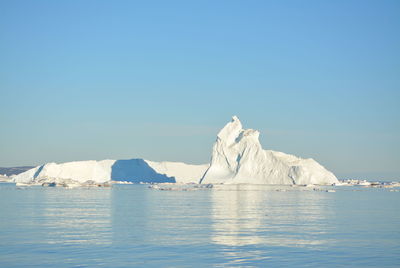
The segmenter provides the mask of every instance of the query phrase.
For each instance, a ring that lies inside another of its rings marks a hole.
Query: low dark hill
[[[34,166],[22,166],[18,167],[0,167],[0,175],[4,175],[4,174],[8,176],[13,175],[15,175],[26,171],[32,168],[34,168]]]

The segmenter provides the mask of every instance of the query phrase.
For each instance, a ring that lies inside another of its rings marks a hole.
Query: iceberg
[[[71,186],[81,185],[108,186],[111,182],[132,183],[167,183],[226,184],[258,184],[291,185],[307,185],[314,184],[325,185],[338,184],[339,182],[333,173],[327,170],[313,159],[304,159],[280,152],[263,149],[259,141],[259,132],[252,129],[243,129],[240,121],[236,116],[218,133],[217,138],[212,150],[211,164],[193,165],[180,162],[156,162],[138,158],[125,160],[77,161],[62,163],[48,163],[28,170],[12,177],[12,181],[20,185],[30,185],[34,184],[46,186]]]
[[[259,132],[252,129],[243,129],[240,121],[235,115],[231,121],[218,133],[217,138],[212,150],[212,154],[211,163],[201,180],[201,183],[210,183],[237,184],[241,183],[252,184],[309,185],[307,184],[330,185],[339,182],[333,173],[327,170],[313,159],[303,159],[292,155],[270,150],[264,150],[259,141]]]

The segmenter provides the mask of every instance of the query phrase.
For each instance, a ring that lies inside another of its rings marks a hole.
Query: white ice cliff
[[[241,123],[235,115],[231,121],[218,133],[217,138],[212,151],[211,165],[202,178],[201,183],[214,183],[235,184],[239,183],[260,184],[318,184],[323,185],[328,184],[339,183],[334,174],[327,170],[313,159],[304,159],[291,155],[280,152],[268,150],[263,150],[259,141],[259,132],[252,129],[243,129]]]
[[[112,181],[124,181],[136,183],[142,182],[155,183],[173,182],[180,183],[214,183],[235,184],[239,183],[256,184],[321,184],[319,185],[338,183],[336,177],[322,166],[312,159],[303,159],[295,156],[268,150],[263,150],[259,141],[259,132],[251,129],[243,129],[238,117],[234,117],[218,134],[212,152],[211,164],[199,165],[193,165],[177,162],[155,162],[142,159],[89,161],[79,161],[63,163],[48,163],[11,177],[14,182],[22,184],[52,184],[63,185],[78,184],[89,185],[103,184]]]

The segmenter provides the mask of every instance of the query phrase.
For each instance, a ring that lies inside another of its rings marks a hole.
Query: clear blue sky
[[[234,115],[238,115],[245,127],[260,129],[263,147],[316,159],[339,176],[356,176],[400,178],[400,1],[124,1],[39,1],[0,0],[0,166],[34,165],[52,161],[57,162],[90,159],[117,159],[141,157],[153,160],[167,160],[200,163],[208,162],[217,131]]]

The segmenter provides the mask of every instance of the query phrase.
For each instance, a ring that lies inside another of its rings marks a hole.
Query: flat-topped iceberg
[[[111,160],[93,161],[95,160],[67,162],[59,164],[55,163],[48,163],[34,168],[13,177],[13,181],[20,184],[25,184],[62,185],[78,184],[87,185],[100,185],[107,184],[112,181],[121,181],[135,183],[163,183],[167,182],[176,183],[198,183],[200,179],[209,165],[193,165],[177,162],[155,162],[142,159],[130,159],[128,160]]]
[[[315,184],[326,185],[339,183],[337,178],[329,171],[312,159],[304,159],[288,154],[263,149],[259,141],[259,132],[252,129],[243,129],[241,123],[235,115],[231,120],[218,134],[212,152],[211,164],[193,165],[177,162],[155,162],[143,159],[88,161],[77,161],[58,164],[54,163],[48,163],[34,168],[12,177],[13,181],[20,184],[37,184],[49,186],[66,185],[106,185],[114,181],[121,181],[127,183],[169,183],[236,184],[259,184],[302,185]]]
[[[239,183],[258,184],[317,184],[324,185],[338,183],[338,181],[334,174],[327,170],[313,159],[304,159],[291,155],[280,152],[263,149],[259,141],[259,132],[252,129],[243,129],[240,121],[235,115],[231,121],[218,133],[217,138],[212,151],[211,165],[202,178],[201,183],[214,183],[235,184]]]

